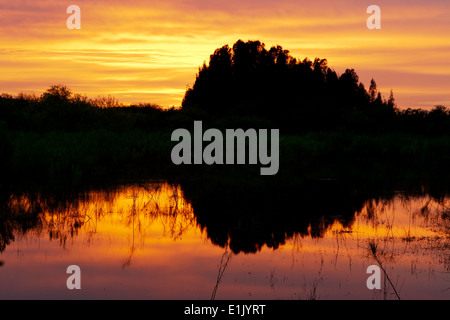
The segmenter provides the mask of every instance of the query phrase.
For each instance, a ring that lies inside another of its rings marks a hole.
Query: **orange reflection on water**
[[[212,296],[218,299],[395,299],[393,288],[385,281],[388,276],[402,298],[449,299],[449,234],[448,199],[436,200],[426,196],[408,198],[400,195],[388,201],[369,200],[360,212],[356,212],[352,226],[344,227],[338,221],[331,224],[320,238],[297,234],[276,250],[265,247],[255,254],[233,254],[229,250],[212,244],[207,233],[198,226],[194,208],[185,200],[181,187],[164,183],[145,183],[109,190],[92,191],[73,201],[59,202],[48,199],[32,200],[24,196],[11,198],[10,205],[17,213],[39,211],[39,223],[26,232],[16,229],[14,238],[0,255],[3,264],[0,268],[0,298],[45,298],[197,299],[208,299]],[[366,288],[367,266],[379,263],[386,269],[382,290],[371,291]],[[80,266],[82,273],[82,290],[72,291],[66,288],[66,267],[73,264]]]
[[[288,289],[291,284],[283,286],[285,290],[291,293],[285,296],[320,299],[364,299],[368,298],[381,299],[397,299],[394,289],[400,292],[399,296],[403,299],[449,299],[450,295],[448,282],[450,278],[450,243],[449,198],[438,201],[428,196],[410,197],[399,195],[388,201],[368,201],[360,212],[355,212],[355,218],[351,227],[344,227],[338,220],[328,227],[322,238],[300,237],[293,239],[282,249],[292,251],[292,265],[300,263],[303,276],[303,291],[295,292]],[[381,265],[387,271],[383,276],[384,285],[382,290],[369,291],[365,284],[367,277],[366,270],[369,265]],[[393,282],[393,286],[388,283],[388,278]],[[296,274],[285,270],[285,274]]]

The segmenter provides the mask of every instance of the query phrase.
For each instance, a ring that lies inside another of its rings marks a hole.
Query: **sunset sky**
[[[91,97],[111,95],[124,103],[150,102],[165,106],[180,105],[187,86],[192,86],[199,67],[215,49],[227,44],[232,45],[238,40],[261,40],[268,48],[279,44],[297,58],[327,58],[330,66],[340,74],[347,68],[354,68],[367,88],[371,78],[375,79],[384,97],[388,97],[392,88],[398,107],[429,107],[439,104],[450,106],[450,0],[339,0],[324,0],[317,2],[298,0],[131,0],[127,1],[111,0],[0,0],[0,92],[15,94],[20,92],[40,94],[52,84],[65,84],[74,91]],[[373,3],[381,7],[381,30],[370,30],[366,27],[367,7]],[[81,8],[81,30],[68,30],[66,26],[68,15],[65,10],[74,3]]]

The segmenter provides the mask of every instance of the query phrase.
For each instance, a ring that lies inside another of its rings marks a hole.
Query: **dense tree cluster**
[[[388,100],[383,99],[373,79],[368,90],[361,83],[354,69],[347,69],[341,76],[328,66],[327,60],[317,58],[313,61],[308,59],[298,60],[290,55],[288,50],[284,50],[281,46],[275,46],[267,50],[264,44],[259,41],[244,42],[240,39],[231,48],[227,45],[216,50],[210,57],[209,65],[204,64],[200,69],[192,88],[188,88],[182,104],[184,109],[199,109],[209,114],[224,114],[266,116],[279,120],[280,124],[296,126],[301,125],[306,128],[319,127],[331,129],[353,125],[359,122],[364,126],[368,120],[387,120],[393,117],[396,109],[392,92]]]
[[[372,168],[386,168],[393,164],[401,164],[414,172],[428,167],[441,174],[448,171],[450,136],[450,109],[439,105],[429,110],[396,108],[392,92],[387,100],[382,97],[373,79],[367,89],[360,81],[354,69],[348,69],[340,75],[327,65],[326,59],[298,60],[278,45],[267,50],[261,41],[237,41],[231,49],[228,45],[217,49],[200,69],[193,87],[187,89],[181,109],[164,110],[152,104],[124,106],[111,96],[92,99],[74,93],[64,85],[53,85],[40,96],[21,94],[14,96],[5,93],[0,95],[0,188],[8,181],[30,180],[39,181],[76,180],[122,176],[139,175],[143,172],[160,173],[163,169],[177,175],[170,158],[171,143],[170,134],[177,128],[192,128],[193,121],[202,119],[204,127],[223,129],[258,128],[280,129],[280,173],[291,178],[296,170],[300,177],[316,168],[319,173],[341,171],[344,165],[352,169],[372,163]]]

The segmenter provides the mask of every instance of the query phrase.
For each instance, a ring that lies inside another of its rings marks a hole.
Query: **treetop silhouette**
[[[182,105],[183,109],[199,109],[207,114],[224,115],[228,114],[270,117],[271,120],[281,120],[285,124],[294,120],[297,122],[315,120],[334,126],[340,121],[351,118],[373,117],[382,113],[384,117],[395,114],[395,106],[392,92],[389,101],[383,100],[373,78],[368,92],[364,87],[354,69],[348,69],[340,76],[330,67],[326,59],[316,58],[312,61],[307,58],[300,60],[290,55],[289,51],[278,45],[268,49],[259,41],[244,42],[240,39],[231,48],[227,45],[217,49],[210,57],[209,64],[204,63],[200,68],[193,86],[187,89]]]

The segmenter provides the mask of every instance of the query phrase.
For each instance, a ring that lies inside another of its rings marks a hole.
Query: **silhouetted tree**
[[[376,100],[377,92],[377,87],[376,83],[374,79],[371,79],[371,81],[369,89],[369,93],[371,102],[375,101]]]
[[[246,42],[239,40],[231,48],[227,45],[216,50],[210,57],[209,66],[205,62],[199,70],[193,87],[187,89],[182,105],[184,110],[199,110],[209,115],[240,115],[267,118],[288,130],[327,128],[349,127],[351,123],[356,123],[361,119],[367,122],[361,127],[366,127],[376,108],[393,109],[393,104],[382,101],[381,93],[377,90],[375,80],[372,79],[369,92],[366,91],[354,69],[347,69],[339,76],[329,67],[326,59],[316,58],[312,61],[307,58],[298,60],[290,55],[288,51],[277,45],[267,50],[264,43],[257,41]]]
[[[65,86],[63,85],[53,85],[43,93],[40,100],[51,103],[55,103],[68,102],[72,96],[73,92]]]

